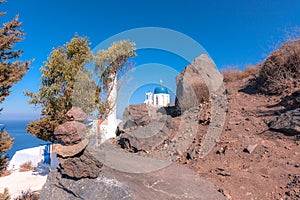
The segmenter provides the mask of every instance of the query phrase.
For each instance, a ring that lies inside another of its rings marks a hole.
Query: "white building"
[[[148,92],[146,94],[146,100],[144,102],[145,104],[150,105],[156,107],[165,107],[169,105],[170,103],[170,96],[168,92],[168,89],[161,84],[154,89],[154,93]],[[162,81],[159,82],[162,83]]]
[[[57,154],[52,151],[52,147],[51,143],[46,145],[41,145],[37,147],[34,147],[20,150],[16,151],[12,158],[9,162],[8,170],[10,170],[19,169],[21,165],[27,162],[31,162],[34,167],[37,167],[39,163],[45,163],[46,166],[49,165],[50,169],[54,169],[58,166],[59,162],[57,159],[56,155]]]

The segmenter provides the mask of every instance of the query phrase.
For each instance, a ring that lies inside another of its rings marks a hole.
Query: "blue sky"
[[[23,90],[28,89],[36,92],[40,84],[40,68],[46,60],[52,48],[62,45],[71,39],[75,33],[88,37],[93,48],[102,41],[116,34],[130,29],[144,27],[161,27],[176,30],[194,39],[205,48],[219,69],[229,66],[236,66],[242,68],[250,64],[256,64],[264,59],[267,54],[271,51],[273,46],[284,38],[286,28],[300,26],[300,1],[296,0],[255,0],[251,1],[241,0],[217,0],[213,1],[189,0],[181,1],[177,0],[171,1],[153,0],[149,1],[133,0],[129,1],[115,0],[106,1],[92,0],[81,1],[77,0],[70,1],[66,0],[32,0],[28,1],[20,0],[10,0],[0,6],[1,11],[6,11],[7,15],[0,18],[2,23],[13,18],[17,13],[23,23],[22,27],[26,34],[26,39],[16,46],[24,50],[23,60],[34,59],[31,68],[23,80],[12,88],[12,93],[0,107],[5,107],[0,116],[0,120],[6,118],[36,118],[39,114],[39,110],[26,103],[27,99],[23,94]],[[137,66],[148,63],[161,63],[169,66],[179,72],[183,69],[187,62],[173,55],[160,51],[145,50],[140,52],[138,57],[134,61]],[[143,101],[141,88],[136,93],[133,103]]]

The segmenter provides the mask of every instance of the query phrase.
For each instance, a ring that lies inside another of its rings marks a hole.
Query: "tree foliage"
[[[75,37],[69,42],[62,46],[52,50],[45,65],[41,67],[42,75],[42,85],[39,89],[38,93],[28,92],[28,90],[25,94],[30,97],[29,104],[40,105],[42,106],[41,118],[37,121],[33,121],[28,124],[27,129],[28,132],[44,140],[52,140],[53,131],[56,126],[65,122],[66,120],[66,113],[72,106],[72,94],[77,73],[91,59],[91,53],[87,38],[82,37]]]
[[[96,96],[99,97],[96,102],[99,113],[98,117],[101,121],[105,120],[115,106],[113,102],[109,98],[115,83],[114,81],[119,77],[116,76],[124,74],[124,72],[128,70],[128,66],[124,66],[125,63],[127,63],[128,59],[136,56],[135,47],[135,43],[126,41],[120,41],[115,43],[110,47],[106,50],[100,50],[94,58],[95,67],[95,71],[98,77],[99,77],[99,81],[97,85],[97,92]]]
[[[114,44],[107,50],[100,50],[97,55],[93,55],[90,49],[88,39],[81,37],[75,37],[64,46],[53,49],[46,63],[42,68],[42,84],[38,93],[26,92],[26,95],[30,97],[29,103],[42,106],[41,118],[37,121],[30,122],[27,127],[27,131],[43,140],[54,141],[53,135],[55,127],[63,123],[67,120],[66,115],[67,111],[73,106],[81,107],[87,114],[95,111],[99,111],[99,118],[105,119],[110,111],[113,103],[108,98],[114,78],[117,76],[117,72],[121,72],[128,58],[135,56],[135,44],[131,42],[123,41]],[[92,69],[87,69],[86,66],[92,63],[96,66]],[[92,78],[96,75],[97,79]]]
[[[18,19],[17,15],[13,20],[5,23],[3,25],[0,29],[0,102],[1,104],[10,93],[10,89],[16,82],[20,81],[25,74],[29,67],[30,63],[29,61],[23,62],[17,59],[22,55],[23,51],[14,49],[17,43],[24,39],[24,34],[21,28],[21,23]],[[7,157],[3,154],[8,151],[11,147],[13,143],[13,139],[11,139],[8,133],[4,130],[0,130],[0,173],[6,169],[7,165]],[[1,12],[0,16],[2,16],[6,13]],[[1,0],[0,4],[5,1]]]

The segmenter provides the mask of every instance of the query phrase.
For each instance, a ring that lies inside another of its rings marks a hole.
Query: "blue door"
[[[51,165],[50,164],[50,147],[51,143],[49,143],[45,146],[44,151],[44,163]]]

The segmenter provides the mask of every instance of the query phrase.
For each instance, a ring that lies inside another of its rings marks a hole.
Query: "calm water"
[[[0,123],[5,124],[5,129],[10,135],[10,136],[14,138],[14,143],[10,151],[7,152],[7,156],[11,159],[15,152],[22,149],[34,147],[38,146],[42,144],[46,144],[46,142],[37,138],[26,132],[26,127],[29,122],[29,120],[17,120],[19,121],[11,120],[1,120],[1,122]]]

